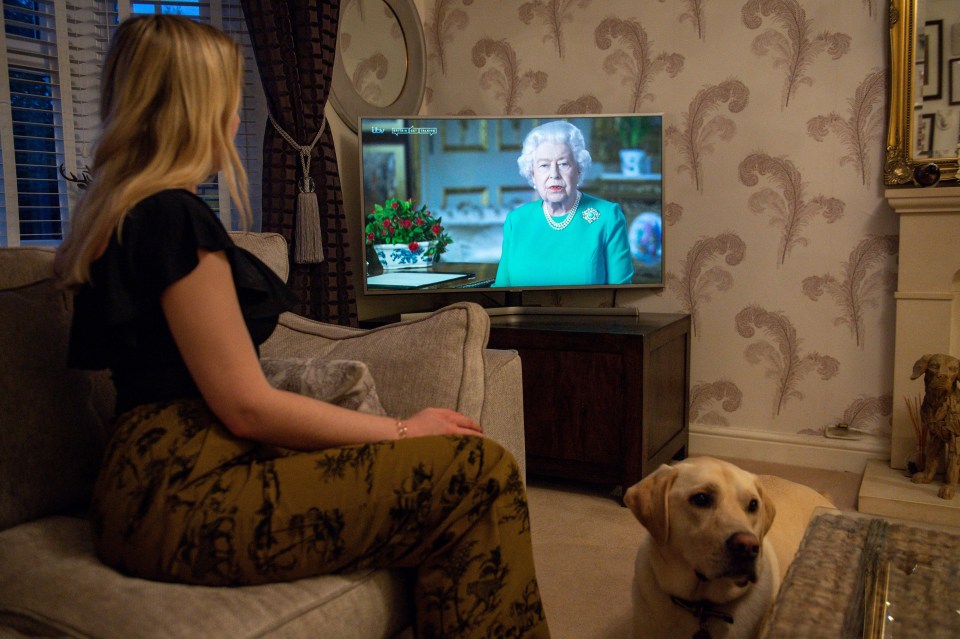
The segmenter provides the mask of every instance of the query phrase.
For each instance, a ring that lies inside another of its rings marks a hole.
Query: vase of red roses
[[[415,209],[412,199],[402,200],[391,197],[382,204],[376,204],[373,211],[366,216],[365,235],[365,242],[376,254],[384,269],[413,268],[430,266],[434,264],[452,241],[442,226],[440,217],[434,217],[425,204]]]

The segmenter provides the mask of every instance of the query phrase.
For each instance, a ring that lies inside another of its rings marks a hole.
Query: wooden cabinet
[[[643,313],[638,316],[519,315],[491,317],[490,347],[520,351],[523,374],[523,393],[527,466],[529,475],[575,480],[625,489],[665,462],[687,456],[690,347],[690,319],[688,315]]]

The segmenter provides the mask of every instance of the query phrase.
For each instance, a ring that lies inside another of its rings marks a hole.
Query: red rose
[[[373,243],[375,240],[375,234],[371,232],[367,234],[367,237],[368,243]]]
[[[383,227],[387,229],[389,229],[392,224],[391,220],[389,219],[384,219],[382,223]]]
[[[434,224],[431,230],[435,235],[439,235],[442,231],[443,230],[440,224]]]
[[[415,253],[420,249],[419,245],[415,240],[408,245],[408,249],[412,252]]]
[[[399,202],[395,201],[393,203],[392,201],[391,207],[395,210],[399,208]]]
[[[414,224],[418,226],[422,226],[426,223],[423,219],[418,217],[414,220]]]
[[[402,219],[402,224],[403,228],[408,229],[412,227],[413,226],[413,222],[409,219],[404,219],[403,221]]]

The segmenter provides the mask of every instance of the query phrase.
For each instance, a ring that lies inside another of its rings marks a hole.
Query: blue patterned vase
[[[408,244],[374,244],[373,248],[380,262],[384,269],[421,268],[433,265],[435,256],[432,252],[428,255],[428,251],[434,247],[435,241],[417,243],[417,250],[412,250]]]

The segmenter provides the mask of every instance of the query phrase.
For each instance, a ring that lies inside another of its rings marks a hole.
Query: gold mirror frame
[[[890,0],[889,12],[890,50],[889,115],[884,174],[884,184],[889,185],[900,185],[912,182],[915,167],[934,163],[940,168],[941,181],[956,180],[958,170],[958,159],[954,157],[927,158],[915,159],[911,151],[915,147],[914,104],[914,84],[917,2],[923,0]]]
[[[405,77],[398,97],[388,105],[378,106],[367,102],[356,90],[344,64],[343,57],[338,50],[334,63],[332,84],[329,98],[336,112],[351,130],[357,131],[359,116],[397,117],[417,114],[424,96],[426,79],[426,52],[425,39],[419,15],[413,0],[382,0],[394,13],[403,33],[407,58],[404,68]],[[344,0],[341,4],[341,19],[350,1]]]

